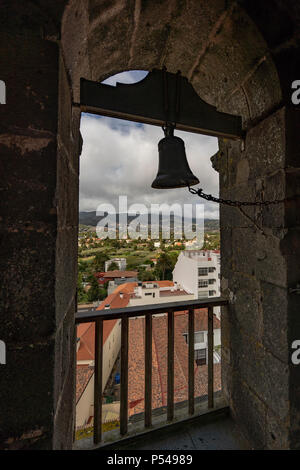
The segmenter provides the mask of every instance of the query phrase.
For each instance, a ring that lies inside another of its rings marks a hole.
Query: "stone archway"
[[[3,334],[8,346],[6,355],[11,364],[6,370],[3,398],[15,402],[1,418],[7,423],[2,432],[6,446],[67,448],[71,446],[75,355],[74,318],[76,280],[76,250],[78,198],[79,109],[71,104],[79,101],[79,78],[100,80],[124,70],[161,68],[164,64],[172,73],[180,69],[190,80],[201,97],[222,111],[241,115],[247,135],[243,152],[238,143],[219,141],[220,152],[213,162],[220,173],[221,196],[237,199],[274,198],[297,194],[299,148],[296,144],[299,118],[289,100],[289,85],[299,68],[299,6],[293,1],[272,0],[269,5],[254,6],[252,1],[192,1],[135,2],[94,0],[45,3],[41,0],[33,18],[21,8],[16,19],[17,2],[9,1],[1,32],[1,52],[6,59],[2,79],[13,84],[14,92],[7,90],[7,101],[14,104],[14,111],[8,109],[0,140],[11,166],[7,183],[8,201],[4,215],[8,229],[4,237],[4,284],[8,285],[4,305],[6,314]],[[222,265],[222,288],[232,301],[228,312],[223,312],[223,384],[234,416],[255,448],[297,448],[300,373],[289,362],[289,345],[300,333],[296,313],[300,303],[289,293],[287,287],[296,282],[299,269],[294,261],[299,251],[297,201],[268,210],[247,214],[257,218],[254,224],[242,214],[222,208],[221,215]],[[40,402],[41,411],[36,417],[32,395]],[[14,383],[16,371],[22,367],[24,375]],[[17,188],[23,199],[16,201],[12,188]],[[33,388],[25,374],[36,374]],[[45,357],[43,374],[37,357]],[[40,268],[38,275],[31,267],[35,261]],[[18,395],[22,386],[23,396]]]
[[[284,165],[285,152],[282,139],[285,127],[285,117],[282,108],[282,94],[277,71],[266,43],[245,11],[234,2],[227,5],[217,2],[191,2],[185,11],[178,2],[162,3],[156,10],[149,4],[136,2],[134,11],[122,2],[101,12],[101,2],[93,2],[91,8],[84,11],[70,4],[65,13],[62,30],[62,44],[66,65],[71,75],[75,101],[79,100],[78,87],[80,77],[101,81],[108,76],[123,70],[160,68],[165,64],[170,72],[179,70],[189,78],[201,97],[223,111],[242,115],[245,129],[263,119],[262,123],[247,133],[245,152],[241,150],[240,142],[219,141],[220,151],[213,164],[219,168],[221,194],[229,198],[255,200],[261,198],[262,188],[258,189],[258,180],[273,195],[268,178],[269,173],[278,173]],[[278,403],[278,397],[265,387],[264,374],[268,382],[272,370],[282,367],[282,357],[278,357],[267,340],[268,336],[261,324],[268,316],[261,304],[261,297],[267,295],[262,290],[260,277],[256,275],[256,262],[250,258],[247,248],[248,243],[258,245],[260,251],[266,245],[273,245],[266,257],[275,257],[285,271],[285,262],[280,252],[280,235],[260,230],[235,209],[221,208],[222,263],[223,291],[234,298],[229,314],[223,313],[223,384],[235,418],[246,425],[248,436],[257,447],[266,446],[266,413],[275,412],[271,419],[286,417],[287,409],[276,415],[276,406],[273,399]],[[261,355],[266,356],[269,347],[273,363],[269,373],[265,363],[262,371],[254,364]],[[268,161],[260,164],[258,151],[266,153],[273,144],[273,154]],[[281,387],[288,391],[288,378],[286,374],[282,379]],[[81,33],[75,26],[79,18],[84,18]],[[271,282],[281,284],[281,279],[271,277]],[[275,129],[279,131],[277,140],[273,140]],[[270,280],[264,271],[265,282]],[[248,300],[252,290],[252,303]],[[250,356],[250,364],[245,355]]]

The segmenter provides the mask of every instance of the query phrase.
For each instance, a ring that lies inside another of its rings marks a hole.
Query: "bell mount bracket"
[[[164,127],[166,120],[163,99],[163,70],[153,69],[145,78],[135,84],[126,84],[118,83],[113,86],[81,78],[80,85],[80,108],[82,112],[90,113]],[[186,77],[180,75],[180,116],[176,115],[175,103],[176,93],[176,80],[178,80],[178,75],[166,71],[168,82],[168,90],[170,107],[169,112],[170,120],[176,122],[176,129],[188,132],[197,133],[231,139],[243,139],[242,117],[221,112],[213,106],[202,100]]]

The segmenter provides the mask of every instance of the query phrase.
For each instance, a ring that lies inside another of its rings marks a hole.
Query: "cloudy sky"
[[[208,203],[189,193],[187,188],[164,190],[151,189],[151,185],[156,175],[158,167],[158,151],[157,144],[165,135],[160,127],[141,124],[89,114],[83,114],[81,120],[81,131],[83,139],[83,147],[80,159],[80,211],[95,211],[100,203],[112,203],[119,213],[118,206],[119,196],[128,196],[128,206],[134,203],[145,204],[150,211],[151,204],[198,203],[205,203],[205,218],[219,218],[218,204]],[[175,134],[184,140],[188,162],[193,173],[199,178],[201,188],[208,193],[218,194],[218,173],[214,171],[211,165],[210,158],[218,149],[218,143],[216,138],[197,134],[175,131]],[[116,81],[124,83],[132,83],[141,80],[147,73],[139,71],[135,72],[131,71],[116,75],[107,79],[104,83],[115,85]]]

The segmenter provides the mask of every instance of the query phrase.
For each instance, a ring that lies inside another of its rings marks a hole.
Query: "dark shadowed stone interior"
[[[296,0],[241,1],[221,0],[131,0],[74,0],[32,1],[2,0],[0,23],[0,77],[7,85],[7,105],[0,107],[0,137],[2,186],[1,205],[1,255],[1,339],[7,343],[7,366],[1,366],[0,385],[0,445],[4,448],[43,448],[66,449],[72,447],[74,419],[75,359],[75,335],[74,318],[76,294],[79,155],[80,151],[80,110],[71,103],[79,103],[79,82],[81,77],[99,81],[124,70],[149,70],[165,65],[170,72],[180,70],[191,82],[201,97],[221,111],[242,116],[245,133],[244,143],[219,139],[219,151],[212,163],[219,173],[221,197],[235,199],[258,200],[289,197],[299,194],[300,170],[300,109],[291,103],[291,82],[300,78],[300,3]],[[233,419],[252,447],[259,449],[300,449],[300,368],[290,362],[292,340],[300,338],[300,297],[288,291],[300,281],[300,213],[299,198],[272,207],[244,209],[244,213],[235,208],[221,207],[222,292],[230,299],[230,307],[222,312],[222,356],[223,386]]]

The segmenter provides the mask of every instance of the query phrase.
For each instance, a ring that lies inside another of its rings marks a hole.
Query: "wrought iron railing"
[[[144,403],[144,428],[150,428],[152,424],[152,316],[163,313],[168,315],[167,354],[167,421],[172,422],[174,418],[174,311],[188,311],[188,332],[189,338],[194,338],[194,323],[195,309],[208,309],[208,352],[207,362],[208,370],[208,408],[214,408],[214,381],[213,358],[213,307],[226,305],[228,301],[220,296],[208,299],[129,307],[120,309],[96,310],[76,313],[76,324],[91,322],[95,322],[95,342],[94,415],[94,443],[99,444],[102,439],[102,386],[103,364],[103,320],[121,319],[121,373],[120,396],[120,433],[122,437],[127,434],[128,426],[128,352],[129,318],[134,317],[145,317],[145,380]],[[190,416],[194,415],[195,410],[194,387],[194,341],[188,341],[188,411]]]

